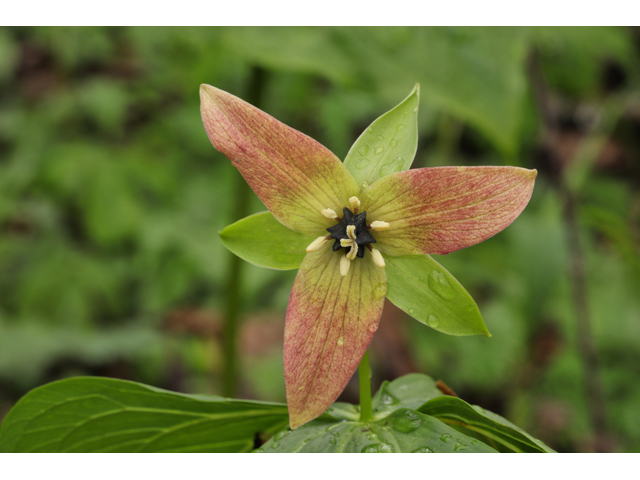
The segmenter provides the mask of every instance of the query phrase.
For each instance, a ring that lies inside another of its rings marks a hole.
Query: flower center
[[[345,207],[343,210],[343,217],[339,223],[326,229],[335,240],[332,249],[337,252],[340,248],[345,248],[349,249],[347,256],[351,261],[356,257],[363,258],[365,251],[365,245],[377,242],[367,229],[366,216],[366,211],[356,215],[349,209]]]
[[[380,252],[369,245],[377,242],[368,230],[381,231],[386,230],[390,227],[389,223],[382,221],[375,221],[367,226],[366,219],[366,212],[358,213],[360,202],[356,196],[349,198],[351,209],[343,207],[343,218],[338,217],[335,211],[329,208],[322,210],[321,214],[327,218],[334,219],[339,223],[326,229],[331,235],[318,237],[306,249],[307,253],[315,252],[324,246],[331,238],[335,239],[332,251],[337,251],[344,247],[347,251],[340,260],[340,272],[342,277],[346,276],[349,270],[350,262],[356,258],[363,258],[365,253],[365,245],[371,253],[373,262],[379,267],[383,268],[386,264]]]

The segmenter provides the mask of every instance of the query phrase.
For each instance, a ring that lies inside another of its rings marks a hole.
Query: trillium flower
[[[340,395],[361,361],[377,329],[386,296],[399,307],[427,325],[452,335],[489,334],[474,302],[452,276],[427,254],[445,254],[479,243],[504,229],[522,212],[531,197],[536,171],[513,167],[440,167],[409,170],[417,146],[418,85],[402,103],[373,123],[351,149],[344,163],[318,142],[229,93],[205,84],[200,87],[202,120],[212,145],[231,160],[269,211],[249,217],[222,231],[224,242],[232,251],[259,265],[281,269],[299,268],[288,303],[284,340],[284,371],[291,428],[295,428],[321,415]]]

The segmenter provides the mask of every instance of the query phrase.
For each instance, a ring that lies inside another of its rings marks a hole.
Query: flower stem
[[[358,368],[359,376],[360,404],[360,421],[363,422],[369,421],[373,419],[372,408],[371,381],[371,373],[369,361],[369,353],[368,350],[363,357]]]
[[[235,255],[230,254],[228,269],[226,274],[227,284],[225,299],[225,323],[223,329],[223,344],[224,360],[223,383],[223,395],[227,397],[234,397],[236,393],[238,366],[237,344],[238,326],[242,303],[240,293],[244,268],[244,261]],[[234,221],[243,218],[248,215],[251,195],[251,189],[241,176],[237,174],[234,197]],[[260,105],[266,81],[266,71],[258,67],[254,67],[250,76],[247,95],[248,101],[256,106]]]

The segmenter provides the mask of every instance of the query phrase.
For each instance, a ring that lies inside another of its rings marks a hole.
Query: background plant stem
[[[359,378],[360,404],[360,421],[365,422],[373,419],[372,411],[371,378],[371,373],[369,361],[369,352],[368,349],[363,357],[358,368]]]
[[[245,265],[243,260],[229,252],[229,258],[228,269],[226,274],[227,282],[225,301],[225,321],[223,333],[224,364],[223,383],[223,395],[227,397],[235,397],[237,389],[238,361],[237,357],[237,341],[239,321],[241,306],[241,287]],[[233,221],[237,221],[247,216],[249,212],[249,206],[251,195],[251,189],[242,176],[238,172],[235,177]],[[253,67],[248,84],[246,99],[252,105],[260,108],[266,83],[267,72],[259,67]]]

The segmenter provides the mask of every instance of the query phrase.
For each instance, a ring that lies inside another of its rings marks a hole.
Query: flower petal
[[[441,167],[417,169],[401,172],[384,177],[368,188],[361,195],[363,210],[367,211],[367,221],[385,221],[391,225],[388,229],[375,233],[378,248],[382,253],[395,256],[417,254],[446,254],[481,242],[501,231],[516,219],[530,200],[537,171],[514,167]]]
[[[228,93],[208,85],[202,85],[200,89],[202,117],[206,132],[214,147],[227,156],[238,169],[257,195],[278,220],[287,227],[304,234],[317,235],[336,222],[319,213],[324,209],[342,210],[350,197],[359,194],[359,188],[346,168],[334,154],[313,139],[282,123],[255,107]]]
[[[284,348],[284,369],[291,428],[296,428],[321,415],[336,399],[344,389],[358,366],[377,329],[387,289],[385,269],[375,266],[370,255],[366,253],[363,259],[354,259],[346,277],[340,275],[340,260],[344,252],[334,252],[329,247],[306,255],[294,284],[287,311]]]

